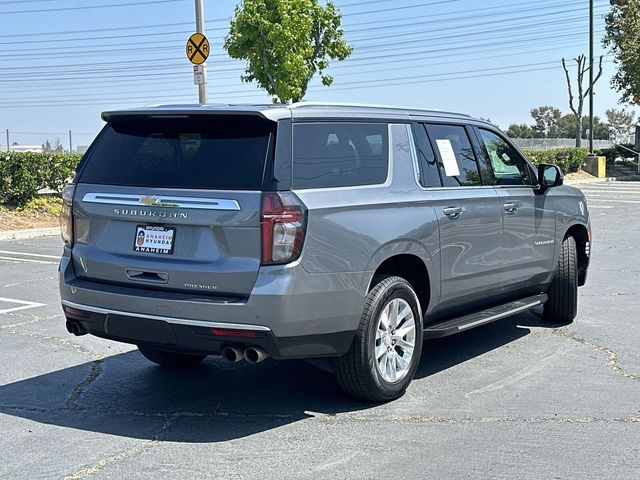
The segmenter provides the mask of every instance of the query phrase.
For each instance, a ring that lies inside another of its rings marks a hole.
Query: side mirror
[[[545,164],[540,164],[538,167],[538,181],[540,189],[543,191],[549,188],[559,186],[563,184],[563,175],[559,167],[555,165]]]

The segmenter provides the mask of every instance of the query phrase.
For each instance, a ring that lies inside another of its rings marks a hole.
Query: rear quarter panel
[[[399,254],[414,254],[423,260],[429,273],[432,286],[430,308],[439,296],[439,236],[437,220],[429,192],[419,189],[415,180],[409,133],[406,124],[390,124],[389,129],[390,169],[386,184],[372,186],[298,190],[294,191],[308,208],[308,223],[305,243],[300,261],[302,267],[310,273],[366,272],[359,286],[363,296],[367,293],[372,276],[379,265],[386,259]]]

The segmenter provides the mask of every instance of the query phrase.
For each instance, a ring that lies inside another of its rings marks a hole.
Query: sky
[[[315,78],[304,100],[380,104],[456,111],[488,119],[505,129],[512,123],[531,123],[530,108],[550,104],[569,114],[567,87],[560,59],[567,58],[575,78],[575,56],[588,53],[589,0],[334,0],[342,15],[345,38],[355,51],[346,61],[333,63],[327,71],[335,78],[332,87],[324,87]],[[73,146],[88,145],[103,125],[100,111],[158,103],[198,103],[192,68],[185,56],[185,41],[195,29],[194,0],[0,0],[0,145],[6,149],[5,128],[10,130],[10,143],[37,144],[58,139],[68,149],[68,130],[72,131]],[[209,103],[265,103],[271,99],[254,85],[241,82],[245,62],[230,59],[221,46],[238,0],[204,0],[205,29],[213,51],[207,63]],[[601,46],[608,0],[595,0],[595,55],[604,55],[603,75],[595,90],[595,114],[604,119],[607,108],[619,108],[619,94],[609,85],[616,68],[611,57]]]

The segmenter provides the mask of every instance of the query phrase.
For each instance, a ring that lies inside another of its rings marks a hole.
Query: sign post
[[[203,6],[203,0],[195,0],[196,32],[188,39],[186,47],[186,54],[188,59],[195,65],[194,70],[194,82],[198,87],[200,104],[206,104],[208,100],[207,97],[207,86],[206,61],[209,55],[210,47],[209,42],[204,33]]]

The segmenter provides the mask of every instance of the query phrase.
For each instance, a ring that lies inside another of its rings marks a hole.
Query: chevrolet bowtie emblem
[[[161,204],[161,203],[156,197],[147,195],[148,196],[145,196],[140,199],[140,203],[141,203],[148,206],[157,206]]]

